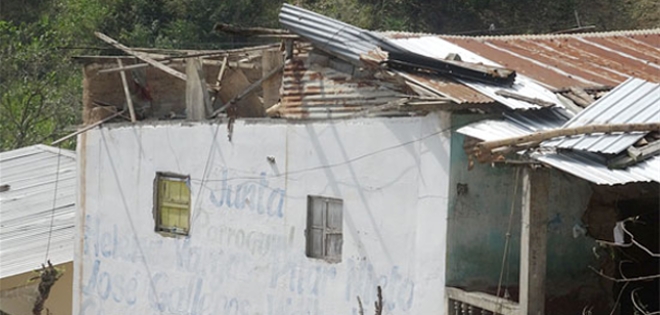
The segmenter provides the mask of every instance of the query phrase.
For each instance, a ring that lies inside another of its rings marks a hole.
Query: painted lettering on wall
[[[214,315],[218,314],[247,315],[335,314],[326,310],[330,297],[340,304],[351,306],[353,313],[357,313],[356,296],[360,297],[365,305],[372,305],[376,297],[376,286],[381,285],[385,298],[385,311],[409,311],[413,305],[415,284],[403,269],[397,266],[378,269],[368,261],[345,258],[341,263],[331,264],[305,257],[303,242],[299,238],[305,234],[293,226],[269,223],[268,228],[236,225],[228,222],[222,225],[213,224],[226,218],[218,211],[207,211],[209,224],[193,226],[191,236],[181,238],[163,237],[153,232],[152,227],[138,227],[150,231],[137,239],[130,225],[112,217],[116,213],[86,214],[83,232],[83,278],[81,282],[82,299],[78,315],[127,314],[171,314]],[[222,186],[227,192],[210,192],[211,205],[236,210],[241,209],[234,196],[249,191],[254,191],[254,199],[249,192],[245,200],[256,200],[252,212],[236,211],[251,216],[255,214],[279,218],[283,213],[281,209],[283,190],[276,190],[272,204],[264,197],[263,212],[259,212],[259,186],[268,187],[265,176],[261,183],[251,188]],[[250,208],[246,202],[242,209]],[[231,200],[231,206],[227,206],[227,200]]]
[[[229,177],[227,169],[221,169],[221,187],[220,191],[211,191],[209,197],[212,204],[221,209],[248,210],[253,213],[270,217],[283,218],[284,214],[283,210],[285,194],[285,190],[280,188],[271,188],[265,172],[260,173],[260,179],[256,181],[252,180],[232,184]]]

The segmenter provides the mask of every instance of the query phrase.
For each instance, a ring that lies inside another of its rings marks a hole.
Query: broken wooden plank
[[[134,51],[128,47],[123,45],[110,37],[106,35],[99,32],[95,32],[95,35],[102,40],[114,47],[121,50],[130,55],[134,56],[139,59],[175,77],[185,81],[187,79],[186,75],[167,66],[161,62],[146,56],[145,54]]]
[[[554,103],[545,101],[537,98],[529,97],[509,91],[505,90],[499,90],[495,92],[495,94],[504,97],[514,99],[537,105],[543,107],[551,107],[555,105]]]
[[[282,65],[272,70],[266,75],[261,78],[243,89],[241,93],[237,95],[230,100],[226,102],[224,106],[214,112],[210,117],[214,117],[226,109],[230,106],[240,101],[247,96],[248,96],[258,88],[259,88],[264,80],[266,80],[277,73],[283,70],[284,65]],[[260,109],[255,111],[262,113],[256,116],[252,113],[248,116],[244,116],[240,114],[242,110],[239,110],[239,116],[244,117],[262,117],[265,115],[265,111],[262,105],[259,105]],[[226,90],[235,90],[233,89],[222,89],[220,92],[222,94]],[[234,80],[232,80],[226,80],[230,82]],[[248,78],[245,78],[246,83]],[[254,103],[251,107],[255,106]]]
[[[562,95],[568,99],[582,108],[585,108],[591,104],[576,95],[570,92],[566,92],[568,93],[560,94]]]
[[[230,104],[236,105],[237,110],[236,114],[241,117],[261,117],[265,114],[261,102],[257,96],[244,93],[246,90],[250,92],[261,85],[253,86],[241,69],[234,69],[228,68],[223,76],[221,84],[221,88],[218,94],[220,100],[222,101],[223,105],[212,113],[211,117],[214,117],[221,112],[228,108]]]
[[[464,303],[494,313],[506,315],[519,315],[519,306],[516,302],[485,293],[479,292],[470,292],[462,290],[458,288],[450,287],[446,287],[445,290],[446,296],[448,300],[452,300]]]
[[[214,31],[234,35],[248,36],[265,35],[276,35],[274,34],[283,35],[291,35],[290,31],[283,29],[277,29],[258,27],[241,27],[234,25],[223,23],[217,23],[214,27]]]
[[[641,132],[660,131],[660,123],[642,123],[640,124],[618,124],[592,125],[570,128],[556,129],[538,132],[519,137],[515,137],[492,141],[486,141],[477,144],[477,147],[483,150],[491,150],[500,147],[533,142],[540,142],[558,137],[597,133],[630,132]]]
[[[121,67],[100,70],[96,73],[100,74],[104,74],[118,72],[122,72],[128,70],[138,69],[142,68],[147,67],[150,65],[146,63],[139,63],[141,64],[136,64],[123,67],[119,66]]]
[[[407,98],[399,98],[384,104],[376,106],[374,106],[358,112],[350,116],[355,117],[365,117],[371,114],[376,112],[380,112],[388,110],[397,108],[402,105],[406,104],[410,100]]]
[[[216,82],[216,88],[220,88],[221,85],[221,81],[225,71],[228,65],[228,57],[225,57],[222,62],[220,70],[219,70]]]
[[[127,104],[129,111],[131,122],[136,122],[136,117],[134,108],[132,100],[131,93],[130,93],[127,81],[125,71],[120,71],[120,75],[122,83],[123,89],[126,99]],[[123,68],[123,64],[120,58],[117,58],[117,61],[119,68]]]
[[[614,169],[623,169],[643,161],[660,153],[660,141],[655,141],[640,148],[630,147],[623,156],[617,157],[608,162],[608,167]]]
[[[112,73],[129,70],[134,70],[148,67],[151,65],[147,63],[141,63],[127,66],[100,70],[96,73],[101,74],[105,74]],[[227,62],[228,67],[237,68],[252,70],[257,69],[261,66],[259,64],[248,62],[237,62],[233,61],[231,62]],[[223,63],[223,61],[217,60],[203,60],[203,65],[208,65],[221,66]],[[161,61],[162,64],[168,64],[173,61],[167,60],[165,61]]]
[[[94,128],[112,119],[121,115],[126,111],[124,110],[121,111],[116,113],[104,119],[93,124],[87,126],[73,133],[59,139],[58,139],[51,143],[51,146],[54,146],[75,136],[82,133]]]
[[[220,98],[221,82],[227,67],[228,63],[228,57],[225,57],[220,67],[220,69],[218,73],[215,85],[213,88],[214,91],[213,96],[211,102],[211,106],[212,112],[211,110],[211,114],[215,108],[217,103]]]
[[[584,101],[587,105],[587,106],[595,101],[585,90],[579,87],[570,87],[570,92]]]

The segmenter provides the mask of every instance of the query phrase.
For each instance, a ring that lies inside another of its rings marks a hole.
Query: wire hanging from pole
[[[501,288],[506,264],[509,253],[509,246],[510,242],[512,225],[513,221],[513,216],[515,208],[518,185],[519,176],[521,168],[517,168],[515,173],[514,182],[514,187],[510,213],[508,226],[507,231],[505,235],[505,244],[503,256],[501,269],[498,282],[497,291],[497,297],[500,297]]]
[[[58,187],[60,168],[61,150],[61,146],[58,146],[56,171],[55,178],[53,199],[49,229],[47,247],[45,255],[44,262],[48,261],[50,247],[51,243],[54,219],[56,207]]]

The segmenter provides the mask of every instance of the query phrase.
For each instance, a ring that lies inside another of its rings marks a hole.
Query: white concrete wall
[[[228,142],[226,124],[165,122],[160,124],[116,125],[93,130],[79,137],[80,189],[78,218],[80,225],[74,284],[74,314],[230,314],[234,315],[357,314],[357,296],[361,297],[366,314],[372,314],[377,285],[382,285],[386,314],[440,314],[443,308],[449,156],[449,116],[431,115],[421,118],[364,119],[314,122],[256,121],[236,121],[232,142]],[[190,236],[186,238],[164,237],[154,232],[153,205],[153,179],[159,170],[192,176],[192,222]],[[333,264],[305,257],[306,198],[309,194],[343,199],[343,254],[341,262]],[[268,155],[276,158],[273,165],[267,161]]]

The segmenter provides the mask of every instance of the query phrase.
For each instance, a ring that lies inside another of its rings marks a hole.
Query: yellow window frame
[[[155,187],[156,187],[155,202],[156,206],[155,210],[156,218],[156,231],[187,236],[190,228],[190,213],[191,197],[189,183],[189,176],[187,176],[157,172]]]

